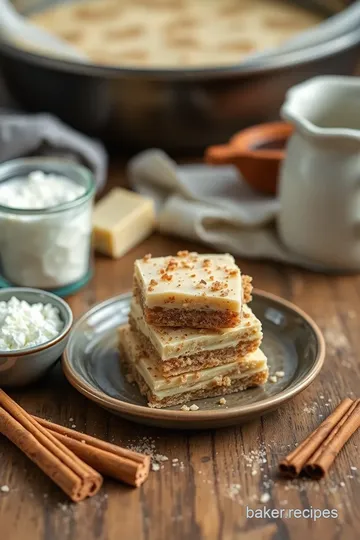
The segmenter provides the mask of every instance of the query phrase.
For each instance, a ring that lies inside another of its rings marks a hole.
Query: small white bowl
[[[47,304],[49,303],[58,309],[60,316],[64,323],[63,329],[59,335],[53,339],[38,346],[12,351],[0,351],[0,387],[5,386],[22,386],[33,382],[39,378],[51,367],[52,367],[61,356],[67,343],[73,320],[72,312],[68,304],[59,297],[51,293],[37,289],[20,288],[8,288],[0,290],[0,301],[9,301],[13,295],[20,300],[24,300],[30,304],[39,303]]]

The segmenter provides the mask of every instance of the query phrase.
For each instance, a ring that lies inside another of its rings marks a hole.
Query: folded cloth
[[[144,195],[153,198],[157,210],[158,228],[161,232],[180,236],[189,240],[201,241],[218,250],[230,252],[234,255],[256,259],[270,259],[287,263],[292,263],[318,270],[323,269],[313,262],[289,252],[281,242],[276,229],[276,218],[279,211],[279,202],[277,198],[263,195],[252,190],[241,178],[236,168],[232,166],[212,166],[203,164],[187,165],[178,165],[162,151],[157,149],[149,149],[135,156],[128,164],[128,176],[132,188]]]
[[[98,191],[105,185],[107,172],[107,155],[102,144],[74,130],[52,115],[45,113],[31,115],[0,109],[0,161],[8,160],[29,155],[35,153],[63,157],[79,161],[91,169],[94,174]]]

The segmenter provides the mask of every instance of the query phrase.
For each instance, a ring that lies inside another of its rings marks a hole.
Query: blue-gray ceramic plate
[[[317,376],[323,364],[325,353],[324,339],[318,327],[310,317],[294,305],[271,294],[255,290],[251,305],[252,309],[263,325],[264,338],[262,348],[268,359],[270,374],[284,370],[285,376],[263,386],[226,396],[226,406],[219,406],[219,397],[195,401],[200,410],[191,412],[181,411],[179,406],[165,409],[150,409],[134,384],[129,384],[120,368],[120,359],[117,347],[117,328],[126,323],[130,307],[131,293],[112,298],[95,306],[74,324],[63,359],[63,367],[66,377],[77,390],[106,409],[129,420],[151,425],[176,429],[198,429],[215,428],[241,423],[271,411],[287,401],[306,388]]]

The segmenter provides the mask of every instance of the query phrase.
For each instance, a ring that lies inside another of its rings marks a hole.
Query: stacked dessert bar
[[[130,375],[136,382],[142,394],[146,396],[150,407],[163,407],[184,404],[192,400],[223,395],[244,390],[249,387],[264,384],[268,376],[267,360],[260,348],[262,337],[261,324],[247,304],[251,299],[251,277],[242,276],[231,255],[203,255],[181,251],[174,257],[152,258],[149,254],[134,263],[134,291],[128,325],[121,327],[119,331],[121,359]]]

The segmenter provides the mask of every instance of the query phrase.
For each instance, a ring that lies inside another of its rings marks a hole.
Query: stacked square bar
[[[261,324],[247,305],[251,298],[251,277],[242,276],[231,255],[201,255],[184,251],[173,257],[153,258],[149,255],[134,263],[134,292],[128,324],[119,330],[121,358],[131,376],[137,383],[142,394],[146,396],[150,407],[164,407],[183,404],[196,399],[218,396],[244,390],[249,387],[264,384],[268,376],[267,360],[260,348],[262,337]]]

